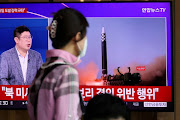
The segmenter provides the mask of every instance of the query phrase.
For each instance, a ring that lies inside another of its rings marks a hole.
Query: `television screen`
[[[95,3],[16,3],[0,4],[0,38],[1,42],[0,47],[0,52],[1,56],[0,63],[0,109],[26,109],[27,101],[28,88],[32,81],[26,82],[18,82],[21,78],[10,80],[4,77],[5,75],[9,76],[13,76],[12,74],[6,72],[12,72],[9,67],[9,65],[5,65],[3,56],[8,56],[7,58],[11,63],[15,70],[14,74],[23,74],[24,70],[17,68],[20,64],[12,54],[7,54],[6,51],[16,51],[15,42],[14,30],[18,27],[23,25],[29,28],[32,39],[31,49],[39,53],[44,63],[46,59],[46,50],[53,49],[46,27],[50,24],[53,18],[53,13],[65,7],[73,8],[81,12],[87,19],[90,25],[87,31],[88,46],[86,56],[82,58],[82,63],[78,66],[80,85],[80,89],[85,106],[91,98],[97,94],[104,93],[109,93],[117,96],[123,99],[131,110],[136,111],[173,111],[174,107],[173,98],[173,91],[172,54],[173,50],[172,46],[173,42],[172,35],[172,27],[171,2],[113,2],[99,3],[93,2]],[[35,74],[30,74],[33,70],[27,68],[27,81],[29,78],[33,79]],[[27,64],[31,64],[29,58]]]

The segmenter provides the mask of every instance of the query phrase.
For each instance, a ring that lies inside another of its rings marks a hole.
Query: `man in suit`
[[[35,76],[38,69],[39,69],[43,62],[40,53],[37,52],[31,49],[30,50],[32,43],[32,37],[29,29],[25,26],[18,26],[14,31],[14,40],[16,44],[15,47],[12,48],[4,52],[0,55],[0,85],[30,85]]]

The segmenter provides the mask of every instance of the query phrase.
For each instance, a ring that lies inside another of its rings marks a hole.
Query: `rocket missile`
[[[102,27],[102,31],[101,35],[102,45],[101,43],[102,49],[102,72],[103,76],[106,75],[107,75],[107,56],[106,43],[106,36],[105,29],[106,28]]]

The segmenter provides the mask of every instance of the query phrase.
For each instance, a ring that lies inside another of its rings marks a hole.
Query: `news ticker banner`
[[[171,3],[169,2],[155,2],[157,3],[150,2],[146,3],[142,2],[136,3],[131,2],[125,3],[111,3],[107,2],[109,3],[22,3],[16,4],[12,3],[4,4],[0,4],[0,8],[27,8],[28,11],[34,12],[48,17],[52,15],[50,14],[53,12],[59,11],[58,10],[66,7],[73,8],[82,12],[87,17],[118,17],[122,16],[123,17],[127,17],[132,16],[130,17],[149,16],[154,16],[163,17],[170,13],[170,9]],[[115,12],[117,11],[122,11],[120,12]],[[4,13],[3,10],[2,13]]]
[[[0,13],[27,13],[27,8],[0,8]]]
[[[84,100],[84,101],[88,101],[96,95],[98,94],[107,93],[117,96],[123,99],[124,101],[129,102],[145,102],[143,101],[150,102],[171,102],[172,100],[172,87],[170,86],[80,86],[80,88],[81,94]],[[27,100],[28,90],[29,85],[0,85],[0,100],[18,100],[22,101]]]

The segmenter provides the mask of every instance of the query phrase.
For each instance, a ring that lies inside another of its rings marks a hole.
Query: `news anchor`
[[[0,55],[0,85],[30,85],[35,76],[38,69],[39,69],[43,62],[40,53],[37,52],[31,49],[30,50],[32,43],[32,37],[29,29],[25,26],[18,26],[14,31],[14,39],[16,46],[4,52]]]

